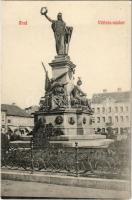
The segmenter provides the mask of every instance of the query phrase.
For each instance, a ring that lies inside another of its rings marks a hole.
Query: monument
[[[45,130],[42,134],[45,134],[45,138],[49,138],[51,144],[60,144],[64,146],[74,146],[77,141],[79,146],[95,147],[96,146],[106,146],[112,141],[107,139],[104,135],[96,135],[91,125],[92,123],[92,116],[93,112],[86,94],[81,90],[82,81],[79,77],[76,85],[74,82],[74,78],[76,65],[70,60],[70,56],[68,54],[69,46],[73,30],[73,27],[67,26],[62,17],[62,13],[58,13],[56,20],[53,20],[47,15],[48,11],[46,7],[41,7],[41,15],[45,17],[51,24],[51,27],[54,35],[56,50],[57,54],[54,59],[49,65],[51,66],[52,70],[52,78],[50,79],[47,71],[43,63],[42,64],[44,68],[46,77],[45,80],[45,95],[41,98],[40,103],[40,109],[34,114],[35,118],[35,133],[36,135],[40,125],[40,127]]]

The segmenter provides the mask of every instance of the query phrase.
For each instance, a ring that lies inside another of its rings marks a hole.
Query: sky
[[[41,63],[43,61],[49,73],[51,79],[51,68],[48,64],[53,60],[56,55],[54,37],[50,22],[45,17],[40,14],[41,7],[48,7],[48,14],[52,19],[56,19],[57,13],[62,12],[64,20],[68,26],[73,26],[73,34],[70,42],[69,55],[72,62],[76,65],[75,82],[76,84],[77,76],[81,77],[83,83],[82,88],[90,99],[93,93],[100,93],[104,88],[111,92],[116,90],[121,87],[123,91],[130,90],[131,80],[131,12],[130,1],[62,1],[3,1],[2,38],[2,73],[1,102],[10,104],[14,102],[19,106],[23,108],[33,105],[38,105],[40,99],[44,94],[45,75]],[[124,21],[125,23],[121,25],[104,25],[98,24],[98,20],[120,21]],[[27,21],[27,25],[19,25],[19,20],[23,21]]]

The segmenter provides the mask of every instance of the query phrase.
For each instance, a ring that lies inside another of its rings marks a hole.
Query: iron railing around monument
[[[36,171],[46,173],[58,173],[61,175],[79,176],[92,177],[117,178],[126,179],[129,175],[129,158],[128,154],[124,151],[115,151],[116,148],[107,148],[109,149],[103,148],[82,148],[78,146],[78,143],[75,143],[75,147],[57,147],[48,145],[44,148],[39,148],[35,146],[31,140],[30,148],[10,147],[6,152],[2,152],[1,163],[2,168],[25,170],[30,171],[32,174]]]

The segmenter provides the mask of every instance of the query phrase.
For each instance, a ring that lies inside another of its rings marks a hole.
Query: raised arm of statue
[[[51,19],[47,14],[48,11],[46,7],[42,7],[40,12],[42,16],[43,15],[51,22],[55,21]]]
[[[46,13],[45,16],[50,22],[54,22],[53,21],[49,16],[48,17]]]

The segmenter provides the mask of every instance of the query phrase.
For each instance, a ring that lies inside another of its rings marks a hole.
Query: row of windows
[[[5,122],[6,120],[6,118],[4,114],[1,115],[2,122]],[[10,123],[11,123],[11,120],[9,118],[7,122]]]
[[[129,109],[127,105],[126,107],[121,106],[119,107],[115,106],[113,111],[117,113],[120,112],[125,112],[123,111],[128,112]],[[100,107],[95,108],[97,109],[93,108],[93,111],[99,114],[100,112],[105,113],[106,112],[106,108],[104,107],[100,108]],[[112,107],[108,107],[107,110],[110,114],[112,111]]]
[[[5,115],[2,114],[1,117],[3,123],[5,120]]]
[[[121,134],[126,133],[130,130],[129,129],[128,127],[124,128],[113,128],[111,129],[115,132],[113,133],[119,133],[120,131]],[[107,132],[107,128],[97,128],[96,130],[94,129],[96,132],[97,133],[98,132],[102,132],[103,133]]]
[[[2,122],[5,122],[5,118],[2,118]],[[12,120],[8,119],[8,123],[11,123],[11,121]]]
[[[112,117],[110,116],[109,116],[107,121],[106,118],[107,117],[97,117],[96,120],[97,123],[104,122],[102,123],[109,122],[107,123],[112,123]],[[129,122],[129,116],[122,116],[118,117],[120,116],[115,116],[115,122],[119,122],[120,119],[120,122]],[[93,116],[92,122],[94,123],[95,122],[95,118]]]

